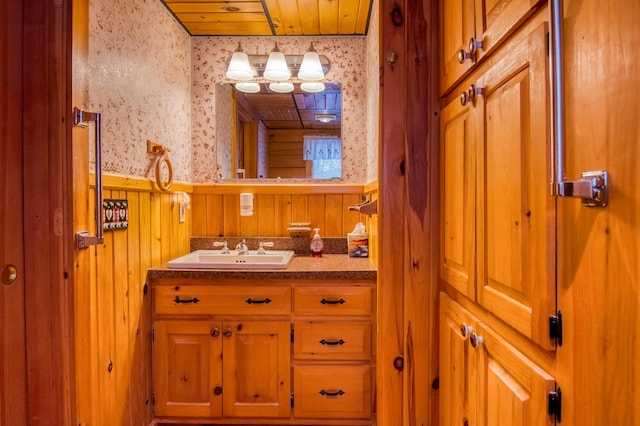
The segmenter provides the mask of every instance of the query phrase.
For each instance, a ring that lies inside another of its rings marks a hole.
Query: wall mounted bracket
[[[557,195],[563,197],[578,197],[582,199],[582,205],[590,207],[603,207],[607,205],[609,193],[609,176],[607,171],[589,171],[581,173],[581,179],[577,181],[565,181],[557,183]]]

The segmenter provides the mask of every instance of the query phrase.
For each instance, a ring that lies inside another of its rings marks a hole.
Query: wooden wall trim
[[[278,183],[265,183],[253,182],[241,183],[223,183],[196,185],[193,186],[193,194],[238,194],[242,192],[251,192],[255,194],[362,194],[364,191],[364,186],[360,184],[341,184],[337,183],[333,184],[299,183],[286,183],[282,184]]]
[[[114,189],[135,190],[149,192],[162,192],[157,187],[154,180],[139,177],[105,174],[103,174],[102,181],[103,185],[103,189]],[[174,182],[169,189],[168,193],[180,191],[190,193],[193,189],[193,185],[179,182]],[[91,187],[95,187],[95,175],[92,173],[89,178],[89,184]]]

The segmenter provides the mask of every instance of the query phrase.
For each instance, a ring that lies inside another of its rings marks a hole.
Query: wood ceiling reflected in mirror
[[[325,129],[340,130],[342,122],[342,100],[341,87],[339,83],[325,83],[325,90],[318,93],[308,93],[301,90],[297,83],[292,93],[275,93],[270,91],[267,83],[261,83],[261,93],[243,93],[236,90],[236,98],[239,106],[238,110],[248,109],[247,114],[251,116],[259,118],[268,129]],[[327,121],[320,118],[326,117]]]
[[[325,0],[292,2],[288,0],[236,1],[220,0],[162,0],[165,5],[191,35],[244,36],[283,36],[306,35],[366,35],[368,28],[372,0]]]

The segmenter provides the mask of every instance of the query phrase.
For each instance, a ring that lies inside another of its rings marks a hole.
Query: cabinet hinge
[[[294,395],[295,394],[291,393],[290,398],[290,406],[293,407],[294,407]]]
[[[557,388],[556,392],[548,392],[548,414],[554,416],[557,424],[561,422],[561,406],[562,396],[561,389]]]
[[[156,342],[155,341],[155,329],[152,328],[151,333],[151,335],[152,343]]]
[[[562,346],[563,342],[562,321],[562,312],[558,311],[556,315],[551,315],[549,318],[549,335],[550,339],[555,339],[558,346]]]
[[[294,332],[293,328],[291,328],[290,333],[290,342],[293,343],[294,343]]]
[[[155,392],[152,392],[151,395],[151,406],[154,407],[155,405]]]

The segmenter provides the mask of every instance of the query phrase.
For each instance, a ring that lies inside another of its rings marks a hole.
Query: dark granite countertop
[[[166,264],[148,270],[148,279],[169,278],[232,279],[313,279],[372,280],[377,278],[376,268],[369,258],[352,258],[345,254],[325,254],[320,258],[314,258],[310,256],[304,256],[296,255],[286,269],[260,270],[238,270],[182,269],[168,268]]]

